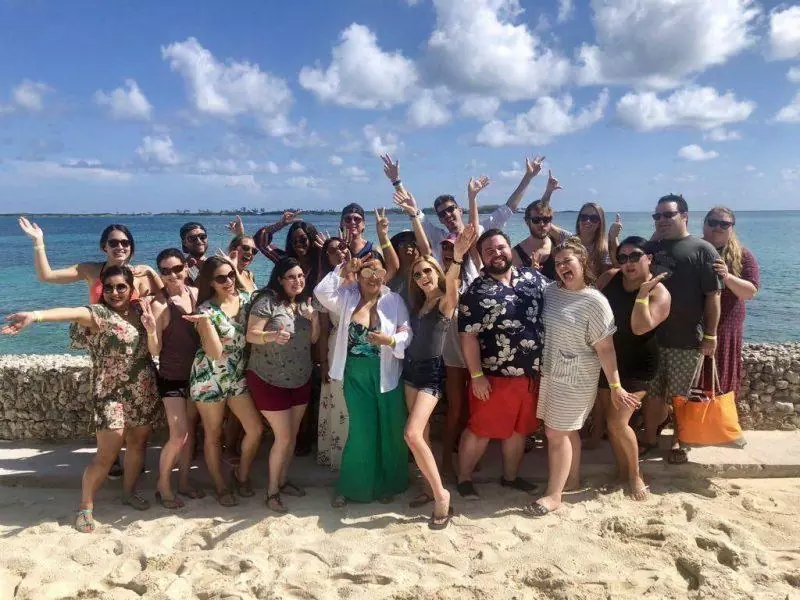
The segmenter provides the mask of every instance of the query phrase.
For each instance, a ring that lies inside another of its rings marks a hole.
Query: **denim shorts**
[[[437,398],[443,397],[445,376],[444,362],[441,356],[419,360],[412,359],[408,357],[404,358],[403,371],[403,381],[409,386],[415,389],[429,394]]]

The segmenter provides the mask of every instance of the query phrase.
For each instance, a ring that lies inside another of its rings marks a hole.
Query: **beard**
[[[532,237],[538,239],[543,240],[547,238],[549,233],[549,230],[543,231],[537,230],[539,229],[530,228],[530,233]]]
[[[503,256],[503,261],[502,266],[495,266],[494,264],[490,263],[484,265],[484,270],[488,273],[494,275],[501,275],[505,273],[510,269],[511,265],[511,260]]]

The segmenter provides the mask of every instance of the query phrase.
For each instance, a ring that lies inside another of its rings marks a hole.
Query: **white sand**
[[[95,514],[101,525],[93,535],[80,534],[71,528],[72,509],[77,499],[77,491],[3,488],[0,497],[0,599],[90,598],[311,599],[485,599],[514,598],[595,599],[651,598],[800,599],[800,479],[655,482],[653,497],[642,505],[617,492],[604,497],[591,490],[573,496],[569,507],[540,520],[523,516],[514,508],[530,498],[488,484],[479,487],[483,500],[468,504],[456,499],[457,516],[446,532],[429,532],[425,520],[431,508],[418,513],[405,508],[408,497],[389,505],[352,505],[338,511],[328,507],[330,489],[313,488],[305,499],[285,498],[294,513],[281,517],[270,517],[259,495],[234,509],[223,509],[211,498],[192,502],[176,514],[157,507],[141,514],[119,504],[112,491],[103,492]]]

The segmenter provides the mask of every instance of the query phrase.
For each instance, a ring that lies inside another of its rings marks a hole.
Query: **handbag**
[[[747,444],[739,423],[734,392],[720,393],[718,376],[715,359],[711,358],[711,389],[704,389],[707,385],[701,386],[700,381],[707,358],[700,362],[689,393],[685,396],[674,396],[672,402],[678,438],[682,445],[698,447],[705,446],[726,446],[742,448]]]

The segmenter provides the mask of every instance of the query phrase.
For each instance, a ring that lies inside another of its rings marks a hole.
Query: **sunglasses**
[[[205,234],[192,234],[187,236],[187,241],[191,243],[203,242],[207,242],[208,236]]]
[[[671,219],[680,214],[680,211],[665,211],[663,212],[656,212],[651,215],[654,221],[658,221],[662,219],[662,218],[667,219]]]
[[[441,218],[442,218],[447,215],[451,215],[455,213],[456,210],[458,210],[458,206],[456,205],[451,205],[436,213]]]
[[[434,272],[432,268],[431,267],[428,267],[424,268],[420,271],[414,273],[413,276],[414,280],[418,280],[422,278],[424,274],[424,276],[429,276]]]
[[[598,215],[582,214],[578,217],[580,222],[590,222],[594,224],[598,224],[601,222],[601,218]]]
[[[363,220],[364,219],[359,216],[354,215],[350,215],[343,218],[343,222],[347,223],[360,224]]]
[[[113,285],[109,284],[107,285],[103,285],[103,294],[111,294],[115,292],[119,294],[123,294],[131,288],[126,284],[119,284]]]
[[[257,252],[257,249],[253,246],[245,245],[241,245],[237,248],[245,253],[248,253],[253,254]]]
[[[130,241],[127,239],[110,239],[107,241],[107,245],[112,248],[117,248],[121,246],[122,248],[126,248],[130,247]]]
[[[387,275],[387,271],[381,268],[364,267],[360,272],[360,276],[369,279],[381,280]]]
[[[727,230],[732,227],[734,223],[729,221],[725,221],[714,219],[707,219],[706,222],[709,227],[714,228],[720,228],[723,230]]]
[[[164,276],[167,276],[171,274],[176,276],[182,274],[185,268],[185,264],[180,264],[182,265],[178,265],[171,267],[163,267],[159,268],[160,274]]]
[[[638,263],[643,256],[644,256],[644,252],[632,252],[629,254],[619,254],[617,258],[619,264],[623,265],[629,262],[633,264],[634,263]]]
[[[534,217],[529,217],[527,220],[528,222],[536,225],[543,224],[550,224],[552,221],[552,216],[536,216]]]
[[[224,275],[218,275],[213,277],[213,281],[220,285],[224,285],[229,281],[233,281],[237,278],[235,273],[232,269],[231,271]]]

